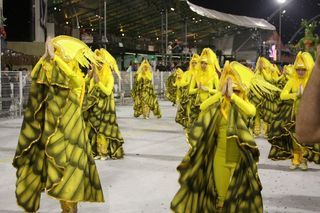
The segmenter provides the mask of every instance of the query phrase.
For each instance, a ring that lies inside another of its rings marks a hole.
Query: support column
[[[0,41],[0,81],[1,79],[2,64],[2,57],[1,59],[2,55],[2,50],[1,39]],[[0,15],[3,16],[3,0],[0,0]],[[1,93],[1,87],[0,89],[0,95]],[[0,84],[1,86],[1,82]]]
[[[106,23],[107,19],[106,18],[107,14],[106,12],[107,8],[107,4],[106,0],[104,0],[104,35],[103,42],[105,43],[104,46],[106,49],[107,35]]]
[[[35,2],[34,0],[35,17],[34,24],[35,22],[35,41],[38,42],[43,42],[45,41],[45,37],[43,29],[41,28],[40,21],[40,0],[36,0]]]
[[[187,19],[184,20],[185,30],[185,42],[184,40],[186,46],[187,44],[188,46],[187,33],[188,33],[187,28]]]
[[[164,45],[164,12],[162,9],[161,14],[161,51],[163,63],[164,63],[165,50]]]
[[[166,23],[165,30],[165,51],[166,49],[165,56],[166,54],[165,59],[165,66],[167,66],[167,62],[168,62],[167,58],[168,42],[168,10],[166,7],[165,14],[165,25]]]
[[[23,82],[23,77],[22,72],[19,72],[19,114],[20,118],[22,116],[23,108],[23,85],[24,87]],[[28,74],[26,73],[25,73],[26,75]]]

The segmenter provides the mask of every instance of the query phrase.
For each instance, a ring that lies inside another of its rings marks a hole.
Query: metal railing
[[[20,71],[0,71],[0,118],[14,118],[19,117],[23,115],[23,109],[26,105],[28,101],[29,90],[31,83],[30,72]],[[114,74],[115,79],[114,86],[114,96],[118,99],[117,103],[124,103],[124,99],[129,99],[131,96],[131,90],[133,87],[134,76],[135,72],[121,72],[121,78]],[[168,72],[153,72],[153,81],[156,92],[159,98],[164,98],[165,87],[165,83],[168,77],[172,73]]]
[[[0,118],[7,117],[17,117],[22,115],[23,110],[23,106],[25,106],[28,100],[28,96],[30,85],[30,80],[28,72],[22,71],[2,71],[0,75]]]

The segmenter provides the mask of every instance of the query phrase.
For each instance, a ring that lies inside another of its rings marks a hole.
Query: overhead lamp
[[[278,3],[281,4],[285,3],[287,1],[285,0],[277,0]]]
[[[170,9],[171,11],[175,11],[175,10],[172,6]]]

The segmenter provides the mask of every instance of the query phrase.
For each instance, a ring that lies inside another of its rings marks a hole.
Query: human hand
[[[298,97],[301,97],[303,95],[304,89],[302,84],[300,84],[298,93]]]
[[[226,94],[228,86],[227,82],[223,85],[222,89],[221,93],[222,91],[222,96],[226,96]]]
[[[204,86],[201,85],[201,89],[204,91],[208,91],[208,88]]]
[[[233,92],[232,83],[233,85],[232,80],[233,79],[229,78],[227,80],[227,97],[231,98],[230,97],[232,96]]]
[[[101,80],[100,79],[96,71],[96,66],[93,66],[92,75],[95,83],[97,83]]]
[[[48,35],[45,46],[45,51],[44,58],[48,58],[50,59],[54,58],[54,48],[51,41],[51,37],[49,36]]]

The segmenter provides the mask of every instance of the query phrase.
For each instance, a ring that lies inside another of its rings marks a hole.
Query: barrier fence
[[[28,100],[29,90],[31,82],[30,72],[22,71],[0,71],[0,118],[14,118],[19,117],[23,115],[23,110],[26,105]],[[116,103],[124,103],[123,99],[127,99],[131,97],[131,90],[133,86],[134,76],[135,72],[121,72],[121,78],[114,74],[115,79],[114,86],[114,93],[116,100],[121,100]],[[168,77],[172,73],[168,72],[153,72],[153,81],[156,92],[159,98],[164,98],[165,87],[165,83]]]

